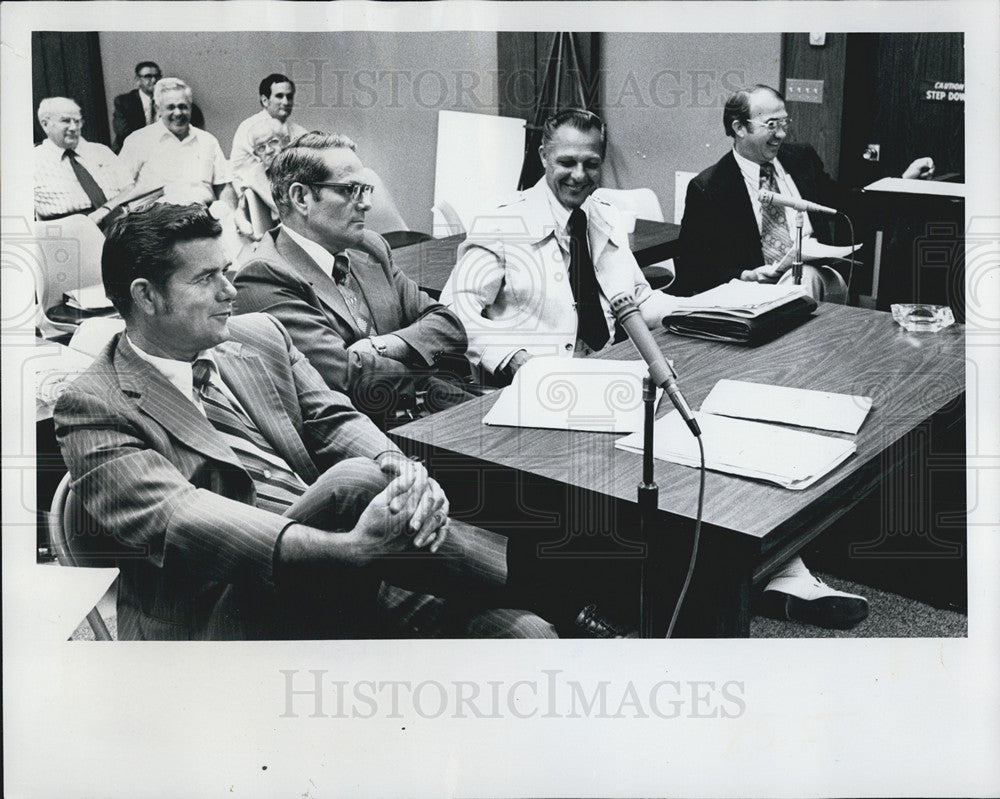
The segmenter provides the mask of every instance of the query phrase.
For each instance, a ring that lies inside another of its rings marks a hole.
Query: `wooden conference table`
[[[456,262],[458,247],[465,238],[465,234],[460,234],[393,249],[393,261],[403,272],[427,292],[437,297],[446,283]],[[630,246],[640,266],[645,266],[671,258],[676,255],[680,226],[672,223],[638,219],[634,231],[630,236]]]
[[[683,338],[659,331],[654,334],[678,372],[680,387],[695,410],[722,377],[873,397],[873,408],[855,438],[857,453],[810,488],[797,491],[710,471],[707,476],[704,518],[697,567],[675,635],[729,637],[749,635],[751,588],[869,493],[909,472],[917,438],[926,441],[931,431],[964,425],[965,358],[963,325],[955,325],[936,334],[911,334],[896,325],[888,313],[823,303],[810,321],[775,341],[753,348]],[[636,490],[641,474],[641,456],[614,449],[615,434],[485,426],[480,420],[496,398],[495,393],[395,429],[392,434],[405,451],[423,458],[451,499],[453,515],[508,535],[534,534],[541,543],[540,556],[602,558],[609,570],[639,559]],[[697,503],[699,470],[656,460],[656,480],[659,485],[658,526],[653,544],[661,548],[669,566],[659,579],[662,604],[669,616],[689,561]],[[630,359],[638,356],[627,341],[596,357]],[[926,502],[927,497],[905,493],[906,503]],[[665,631],[666,618],[657,620],[655,630]],[[964,461],[964,438],[961,452],[950,457]]]

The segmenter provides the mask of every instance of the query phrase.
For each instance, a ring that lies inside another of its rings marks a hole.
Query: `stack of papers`
[[[712,312],[725,312],[727,316],[736,316],[749,319],[755,318],[796,298],[809,296],[801,286],[793,284],[770,284],[754,283],[734,279],[729,282],[693,296],[677,298],[677,308],[671,313],[671,317]]]
[[[649,372],[643,361],[628,361],[568,358],[556,356],[531,357],[517,372],[511,385],[505,388],[483,419],[484,424],[492,425],[619,433],[641,430],[643,425],[642,378]]]
[[[855,453],[856,445],[851,441],[769,425],[699,412],[695,415],[702,430],[707,469],[764,481],[795,490],[807,488]],[[678,413],[673,411],[654,424],[654,457],[687,466],[700,467],[700,456],[697,442]],[[626,451],[642,453],[643,433],[638,432],[616,441],[615,446]]]

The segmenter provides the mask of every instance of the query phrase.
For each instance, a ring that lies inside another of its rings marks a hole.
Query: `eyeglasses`
[[[359,199],[366,201],[369,199],[375,187],[369,184],[355,183],[314,182],[307,184],[314,187],[324,187],[334,189],[340,193],[347,199],[356,203]]]
[[[268,148],[275,149],[282,149],[288,145],[289,141],[288,137],[274,137],[254,146],[252,151],[255,155],[260,156],[266,153]]]
[[[748,124],[755,124],[765,128],[769,131],[773,132],[779,129],[786,132],[792,124],[792,119],[788,117],[784,118],[776,119],[769,119],[765,121],[748,120]]]
[[[158,73],[140,73],[138,77],[142,79],[147,79],[159,80],[162,76]]]

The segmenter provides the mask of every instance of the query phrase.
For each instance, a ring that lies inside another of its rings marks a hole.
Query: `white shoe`
[[[760,609],[763,614],[773,618],[793,620],[830,629],[849,629],[867,617],[869,612],[867,600],[862,596],[833,589],[808,571],[797,557],[798,564],[789,563],[785,569],[769,582],[762,595]]]

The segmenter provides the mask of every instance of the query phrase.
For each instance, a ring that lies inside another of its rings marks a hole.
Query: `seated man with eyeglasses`
[[[795,211],[774,204],[762,205],[757,194],[763,189],[795,199],[803,199],[842,210],[849,202],[848,192],[825,172],[822,162],[811,145],[784,143],[791,123],[781,94],[771,87],[759,84],[738,91],[724,104],[723,123],[726,135],[733,139],[733,149],[689,182],[679,244],[676,279],[670,290],[675,294],[694,294],[735,279],[769,283],[790,281],[796,236]],[[818,300],[845,302],[848,296],[844,279],[831,267],[805,264],[801,284]],[[803,226],[804,251],[810,238],[833,243],[832,217],[815,213],[806,215]],[[904,171],[903,178],[929,178],[935,166],[930,158],[919,158]]]
[[[381,424],[391,423],[399,410],[415,408],[417,390],[426,388],[426,409],[437,410],[467,399],[468,393],[434,376],[439,358],[445,355],[461,357],[467,348],[466,332],[456,316],[433,300],[393,264],[390,250],[383,237],[365,228],[365,215],[371,208],[372,185],[364,181],[366,173],[352,141],[343,135],[314,133],[302,135],[274,158],[268,171],[272,194],[282,224],[268,233],[244,259],[235,283],[239,291],[234,304],[237,313],[266,311],[282,321],[296,345],[331,388],[349,394],[357,407]]]

